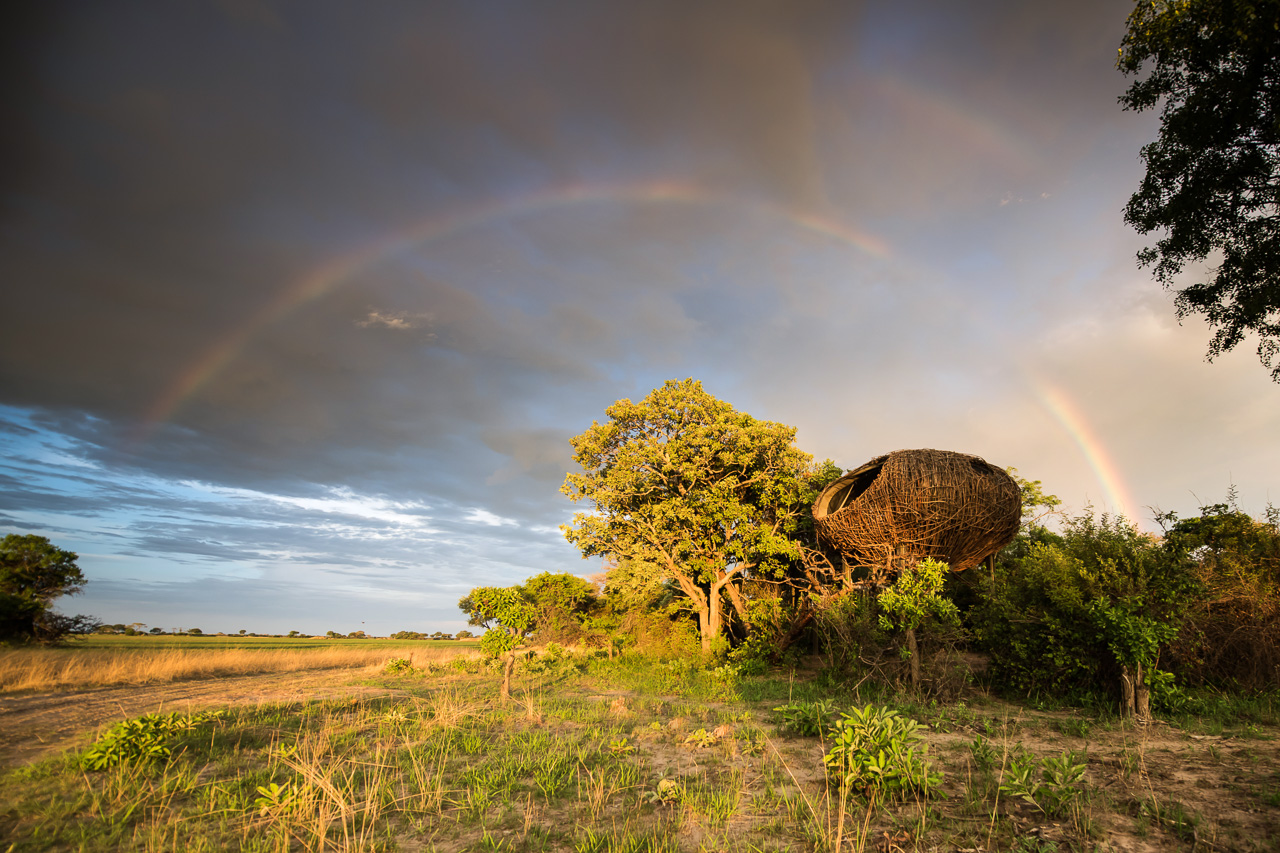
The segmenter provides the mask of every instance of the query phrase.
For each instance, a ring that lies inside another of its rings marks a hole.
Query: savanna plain
[[[419,641],[110,638],[65,649],[17,648],[0,654],[0,850],[601,851],[840,851],[1272,850],[1280,848],[1280,727],[1274,695],[1224,696],[1190,714],[1139,725],[1104,708],[1067,708],[1044,698],[1011,703],[986,690],[976,655],[964,687],[949,701],[924,700],[919,692],[834,677],[818,655],[755,676],[697,660],[546,646],[520,654],[510,701],[500,700],[501,664],[487,664],[473,643]]]

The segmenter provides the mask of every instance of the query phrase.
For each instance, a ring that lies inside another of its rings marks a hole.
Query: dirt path
[[[85,691],[33,693],[18,695],[0,695],[0,767],[10,767],[36,760],[83,742],[83,735],[105,724],[154,712],[190,712],[213,706],[286,702],[342,696],[385,694],[387,690],[353,684],[363,671],[345,668],[285,673],[271,673],[152,685],[99,688]]]

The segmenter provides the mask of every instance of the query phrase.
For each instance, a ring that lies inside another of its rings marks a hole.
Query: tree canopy
[[[561,526],[566,538],[588,557],[597,555],[652,568],[676,583],[698,614],[704,651],[724,628],[722,594],[728,597],[735,611],[745,619],[745,606],[739,586],[745,575],[779,572],[801,555],[790,536],[804,511],[805,480],[812,458],[793,446],[795,428],[756,419],[707,393],[699,381],[669,381],[638,403],[623,398],[606,409],[607,419],[571,440],[581,473],[569,473],[561,490],[574,501],[587,500],[596,513],[576,513],[571,525]]]
[[[1214,332],[1207,351],[1210,359],[1235,347],[1249,331],[1259,335],[1258,357],[1280,383],[1280,197],[1280,0],[1141,0],[1129,18],[1117,65],[1127,75],[1149,70],[1119,98],[1125,108],[1142,112],[1163,102],[1160,136],[1141,151],[1148,172],[1125,208],[1125,220],[1143,234],[1161,230],[1165,236],[1138,254],[1141,265],[1153,265],[1155,276],[1165,287],[1179,288],[1182,271],[1189,266],[1204,279],[1177,289],[1177,315],[1204,314]]]
[[[82,627],[77,620],[89,623],[84,617],[60,617],[52,611],[52,601],[63,595],[75,594],[83,588],[85,579],[76,562],[77,554],[55,547],[45,536],[9,534],[0,543],[0,640],[56,640],[69,631]]]

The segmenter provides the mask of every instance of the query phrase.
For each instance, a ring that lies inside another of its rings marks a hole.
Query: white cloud
[[[372,310],[362,319],[355,322],[358,327],[365,328],[379,326],[394,330],[407,331],[429,326],[434,318],[430,312],[409,312],[405,311],[387,312]]]
[[[518,526],[518,522],[513,519],[500,516],[481,508],[472,508],[465,517],[464,515],[464,520],[474,523],[495,527],[508,525],[513,526]]]
[[[430,508],[418,502],[400,502],[372,496],[360,495],[346,487],[332,487],[327,490],[331,496],[319,498],[274,494],[249,489],[226,487],[190,481],[185,481],[181,484],[195,490],[220,497],[250,502],[264,502],[316,512],[380,521],[406,527],[429,528],[429,521],[425,516],[413,511],[424,511]]]

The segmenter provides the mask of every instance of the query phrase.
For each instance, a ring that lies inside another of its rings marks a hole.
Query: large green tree
[[[1207,352],[1210,359],[1235,347],[1249,331],[1259,335],[1258,356],[1280,383],[1280,190],[1280,0],[1140,0],[1129,18],[1117,65],[1127,74],[1145,73],[1119,99],[1124,108],[1140,111],[1162,104],[1160,137],[1141,150],[1148,172],[1125,209],[1125,220],[1142,233],[1163,232],[1164,236],[1137,256],[1143,265],[1153,265],[1156,278],[1167,287],[1178,287],[1176,301],[1179,317],[1203,313],[1214,332]],[[1187,266],[1200,281],[1181,287],[1181,275]]]
[[[739,584],[750,574],[776,574],[801,555],[791,536],[805,507],[800,502],[811,457],[794,447],[795,428],[758,420],[707,393],[699,381],[668,381],[637,404],[626,398],[606,408],[607,422],[597,423],[571,441],[581,473],[569,473],[562,489],[573,501],[588,501],[596,512],[575,514],[572,524],[561,526],[567,539],[588,557],[597,555],[652,567],[677,585],[698,615],[703,651],[710,651],[725,626],[724,597],[743,620],[747,609]]]
[[[80,592],[86,580],[77,565],[75,553],[59,549],[43,536],[10,534],[0,541],[0,640],[15,641],[56,640],[75,626],[76,620],[84,617],[63,618],[51,610],[55,598]]]

